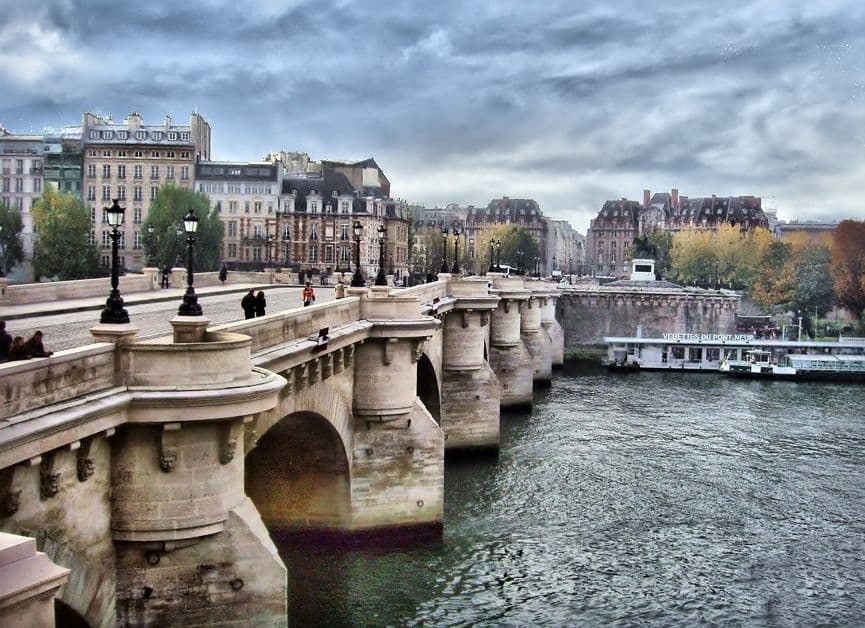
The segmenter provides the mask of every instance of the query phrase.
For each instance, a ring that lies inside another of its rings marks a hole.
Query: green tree
[[[4,203],[0,202],[0,276],[3,276],[24,259],[24,253],[21,238],[21,233],[23,229],[23,223],[20,211],[9,207]]]
[[[653,231],[636,238],[633,242],[630,252],[631,259],[650,258],[655,260],[655,269],[656,277],[660,279],[666,276],[671,269],[671,254],[673,243],[673,234],[666,231]]]
[[[823,315],[832,307],[835,295],[831,272],[831,252],[829,248],[820,244],[811,244],[802,250],[797,257],[796,262],[792,304],[794,308],[809,314]]]
[[[540,249],[537,241],[530,232],[520,225],[508,224],[495,224],[487,227],[480,231],[475,239],[475,257],[473,271],[482,272],[488,269],[490,260],[490,240],[496,240],[501,242],[501,248],[499,256],[500,264],[518,267],[520,259],[517,251],[523,251],[522,264],[527,273],[534,273],[535,259],[539,254]]]
[[[47,186],[42,195],[33,206],[31,211],[34,222],[34,229],[38,236],[34,253],[35,273],[37,277],[55,277],[60,280],[71,280],[97,276],[99,269],[99,258],[97,248],[88,242],[91,226],[90,211],[81,200],[69,193],[61,195],[51,186]]]
[[[195,251],[195,270],[204,272],[219,270],[223,235],[223,225],[215,209],[211,210],[208,197],[202,193],[171,185],[165,185],[160,189],[156,200],[151,203],[147,218],[142,226],[142,232],[148,235],[149,227],[153,225],[153,234],[145,236],[145,250],[159,268],[166,266],[173,266],[177,260],[186,260],[187,253],[186,236],[183,230],[183,217],[192,209],[199,220],[196,236]]]
[[[756,303],[768,309],[773,307],[788,308],[793,299],[793,289],[794,277],[792,261],[792,249],[788,243],[776,240],[770,243],[767,253],[764,257],[752,285],[751,296]]]

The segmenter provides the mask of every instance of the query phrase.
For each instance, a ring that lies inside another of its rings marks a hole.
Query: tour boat
[[[865,379],[865,355],[827,354],[787,354],[777,361],[773,359],[771,352],[760,350],[749,351],[745,360],[725,359],[719,367],[719,371],[727,375],[739,377],[757,377],[779,379],[822,379],[840,381]]]
[[[730,355],[726,356],[719,366],[719,371],[725,374],[738,377],[759,377],[783,379],[790,379],[795,377],[797,373],[796,369],[788,365],[778,363],[773,357],[772,352],[759,349],[755,349],[745,353],[745,359],[735,359]]]

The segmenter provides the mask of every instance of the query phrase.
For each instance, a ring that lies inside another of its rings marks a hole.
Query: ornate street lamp
[[[556,258],[554,255],[552,259],[552,265],[551,274],[552,276],[552,271],[555,271],[556,269]]]
[[[379,269],[373,285],[380,286],[387,286],[387,280],[384,269],[385,245],[386,227],[382,223],[377,229],[379,245]]]
[[[0,246],[3,246],[0,249],[0,277],[5,277],[4,270],[5,246],[6,245],[2,245],[2,237],[3,227],[0,223]]]
[[[193,251],[198,223],[198,219],[191,208],[183,220],[184,230],[186,234],[187,252],[187,288],[183,297],[183,301],[178,309],[178,316],[202,316],[202,309],[197,300],[193,286]]]
[[[458,222],[455,222],[453,226],[454,244],[454,264],[452,270],[452,274],[459,274],[460,270],[458,262],[458,258],[459,240],[461,233],[460,227]]]
[[[501,272],[500,258],[501,250],[501,240],[497,239],[495,242],[496,254],[496,261],[495,272]]]
[[[448,230],[447,226],[442,225],[441,229],[442,237],[442,265],[440,271],[442,273],[448,273],[447,256],[447,244]]]
[[[535,263],[535,277],[538,278],[540,277],[540,257],[536,255],[534,259]]]
[[[118,288],[119,279],[118,268],[119,264],[118,255],[118,243],[120,236],[118,229],[123,222],[125,209],[118,205],[117,199],[113,199],[112,207],[104,208],[107,215],[108,222],[112,229],[110,235],[112,242],[111,275],[111,290],[104,309],[101,314],[100,323],[107,324],[126,324],[130,322],[129,316],[124,307],[124,303]]]
[[[155,264],[154,247],[154,233],[155,229],[153,224],[148,224],[146,229],[148,234],[148,261],[147,263],[149,267],[153,267]]]
[[[288,267],[289,258],[288,254],[289,250],[290,232],[288,227],[286,227],[283,232],[282,239],[283,243],[284,265]]]
[[[359,220],[353,223],[353,230],[356,247],[355,258],[355,271],[352,277],[350,284],[351,287],[364,287],[365,285],[364,279],[360,267],[360,244],[363,227]]]
[[[487,272],[495,272],[494,258],[495,244],[495,240],[491,238],[489,242],[490,258],[490,264]]]

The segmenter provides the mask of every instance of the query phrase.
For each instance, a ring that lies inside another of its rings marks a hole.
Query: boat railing
[[[859,337],[843,336],[839,335],[839,342],[845,342],[857,344],[861,344],[865,345],[865,337]]]

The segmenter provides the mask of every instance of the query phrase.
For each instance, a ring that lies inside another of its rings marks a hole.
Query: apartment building
[[[24,261],[14,269],[12,279],[18,281],[33,281],[33,256],[36,239],[34,233],[31,209],[34,203],[42,194],[44,161],[42,135],[28,135],[12,133],[0,126],[0,184],[0,200],[8,206],[21,212],[23,221],[22,240],[24,251]]]
[[[116,197],[121,206],[126,207],[126,215],[119,243],[120,265],[131,268],[141,268],[146,264],[141,227],[146,218],[150,203],[157,198],[161,186],[170,184],[193,189],[196,162],[210,159],[211,127],[199,113],[191,113],[189,125],[175,125],[170,116],[166,116],[161,124],[147,125],[140,114],[132,112],[120,123],[88,113],[83,113],[82,128],[83,155],[82,164],[82,195],[91,212],[91,241],[102,248],[102,264],[110,265],[111,238],[105,210]]]
[[[209,197],[211,206],[219,215],[224,227],[222,260],[233,269],[259,269],[269,264],[282,265],[286,240],[279,235],[278,217],[283,167],[281,162],[267,162],[251,163],[203,161],[195,165],[195,189]]]

